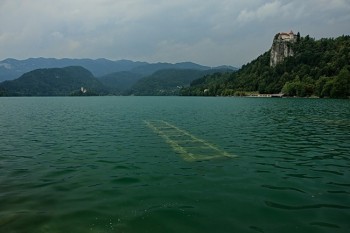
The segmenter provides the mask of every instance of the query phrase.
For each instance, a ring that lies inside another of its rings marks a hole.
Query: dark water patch
[[[179,209],[191,209],[196,208],[194,206],[190,206],[186,205],[187,206],[179,206]]]
[[[66,175],[77,171],[76,169],[72,169],[67,167],[68,168],[63,168],[57,171],[50,172],[45,176],[48,178],[52,178],[64,176]]]
[[[298,159],[291,157],[284,157],[276,156],[275,158],[284,162],[288,162],[295,161]],[[287,151],[286,153],[288,153]]]
[[[271,166],[279,169],[288,170],[297,170],[296,168],[288,167],[281,166],[275,163],[262,163],[260,162],[255,164],[266,166]]]
[[[87,187],[90,187],[88,188],[99,186],[103,184],[99,183],[97,184],[88,185]]]
[[[323,177],[317,176],[310,176],[307,174],[286,174],[286,176],[291,177],[301,178],[306,179],[318,179]]]
[[[106,160],[98,160],[95,162],[101,163],[110,164],[114,163],[114,161]]]
[[[25,229],[26,232],[35,232],[38,226],[42,225],[46,222],[48,222],[53,218],[49,214],[41,212],[29,211],[21,211],[23,212],[18,212],[14,214],[10,215],[11,216],[0,221],[0,228],[1,232],[21,232]]]
[[[323,166],[338,168],[346,168],[346,169],[350,168],[350,164],[346,165],[347,164],[326,164]]]
[[[34,156],[28,155],[15,155],[16,158],[20,158],[29,159],[34,159]]]
[[[138,216],[132,219],[129,223],[132,229],[136,232],[196,232],[200,232],[197,228],[203,228],[199,217],[197,213],[192,211],[187,210],[183,210],[176,208],[166,208],[160,207],[149,210],[144,210],[138,213]]]
[[[140,181],[140,179],[132,177],[121,177],[123,178],[119,178],[112,181],[113,183],[122,184],[132,184],[139,183]]]
[[[125,194],[125,189],[119,185],[117,186],[110,186],[107,188],[102,189],[98,189],[98,192],[105,196],[112,197],[120,197],[117,199],[123,200],[123,198]],[[119,205],[121,205],[122,202],[121,201]]]
[[[283,187],[268,185],[261,185],[261,187],[270,189],[275,190],[291,191],[295,191],[303,193],[305,193],[304,191],[296,188],[288,187]]]
[[[313,160],[331,160],[335,159],[340,156],[337,152],[334,151],[334,154],[327,154],[314,156],[309,159]],[[342,159],[349,159],[345,157],[345,158]]]
[[[350,192],[349,191],[337,190],[333,190],[331,191],[327,191],[328,193],[337,194],[350,194]]]
[[[310,225],[315,226],[317,226],[327,228],[340,228],[340,226],[338,226],[338,225],[325,222],[311,222]]]
[[[261,228],[256,226],[250,226],[249,228],[255,231],[255,232],[264,233],[266,232]]]
[[[52,188],[56,191],[61,192],[68,192],[73,190],[79,187],[76,186],[72,187],[73,186],[69,186],[62,184],[60,185],[56,185]]]
[[[91,169],[97,170],[99,167],[98,165],[92,164],[88,164],[85,166]]]
[[[350,184],[344,183],[329,182],[328,182],[327,184],[333,185],[340,186],[350,187]]]
[[[32,184],[32,187],[35,188],[39,188],[46,187],[61,183],[63,181],[57,180],[51,180],[47,181],[41,181],[40,183],[36,183]]]
[[[0,215],[0,229],[1,229],[8,224],[10,224],[18,219],[19,216],[17,214],[13,213],[5,213]]]
[[[327,170],[312,169],[310,170],[323,173],[329,173],[342,176],[343,174],[344,176],[344,173],[335,171]]]
[[[115,166],[114,165],[113,169],[118,170],[127,170],[131,169],[131,167],[119,165]]]
[[[28,173],[32,172],[28,169],[24,168],[18,168],[20,169],[16,169],[11,172],[12,176],[16,177],[19,176],[24,176],[28,175]]]
[[[265,204],[270,207],[279,209],[290,210],[296,210],[315,209],[323,208],[338,209],[350,209],[350,206],[337,205],[333,204],[321,204],[309,205],[305,205],[295,206],[282,204],[269,201],[265,201]]]
[[[257,173],[271,173],[271,171],[261,170],[256,170]]]

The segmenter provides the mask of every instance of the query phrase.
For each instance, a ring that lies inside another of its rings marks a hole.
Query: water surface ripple
[[[211,98],[163,97],[97,97],[75,98],[67,97],[33,98],[0,98],[0,232],[52,233],[57,232],[195,232],[318,232],[349,232],[350,226],[350,102],[346,100],[310,99]],[[197,154],[198,158],[214,158],[202,160],[185,160],[180,150],[173,149],[178,145]],[[173,129],[160,128],[163,136],[149,128],[145,122],[167,122]],[[236,157],[206,155],[207,150],[213,153],[213,148],[223,154],[235,155]],[[174,134],[177,132],[186,132],[187,137]]]

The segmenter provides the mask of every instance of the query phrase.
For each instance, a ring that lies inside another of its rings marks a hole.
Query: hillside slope
[[[147,95],[145,96],[154,95],[179,95],[179,90],[183,87],[189,86],[192,81],[204,76],[205,75],[213,73],[219,70],[204,70],[182,69],[166,69],[162,70],[156,72],[151,75],[141,79],[132,87],[128,94],[137,95]],[[234,72],[231,69],[230,72]]]
[[[339,98],[345,98],[350,95],[350,36],[342,36],[335,38],[316,40],[307,36],[302,38],[296,43],[291,45],[294,52],[294,56],[289,57],[279,64],[274,67],[270,66],[270,51],[268,51],[249,63],[245,65],[236,73],[218,73],[201,78],[192,82],[189,88],[182,88],[181,95],[207,95],[212,96],[241,95],[247,92],[272,93],[283,93],[287,96],[313,96]]]
[[[136,82],[142,78],[143,78],[143,76],[139,74],[130,72],[128,71],[124,71],[120,72],[117,72],[106,75],[99,78],[100,82],[105,85],[108,90],[109,93],[115,95],[122,95],[133,86]]]
[[[80,88],[82,87],[87,90],[87,94],[105,93],[103,85],[87,70],[82,67],[74,66],[70,66],[72,67],[44,69],[39,69],[23,74],[20,78],[10,81],[6,81],[0,84],[0,88],[5,96],[64,96],[79,93]]]

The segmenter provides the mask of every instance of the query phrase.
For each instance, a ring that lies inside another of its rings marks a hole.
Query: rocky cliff
[[[296,42],[298,37],[300,37],[299,32],[296,36],[292,31],[289,33],[279,33],[275,35],[271,49],[270,60],[270,66],[273,67],[280,63],[286,58],[292,56],[294,56],[294,52],[291,45]]]

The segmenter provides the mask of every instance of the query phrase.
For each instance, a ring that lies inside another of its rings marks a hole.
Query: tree
[[[282,89],[282,91],[281,91],[284,95],[289,96],[296,96],[296,86],[294,82],[286,82]]]
[[[339,74],[334,80],[333,86],[330,92],[330,97],[335,98],[345,98],[348,96],[350,96],[350,73],[347,67],[344,67],[340,72]]]

